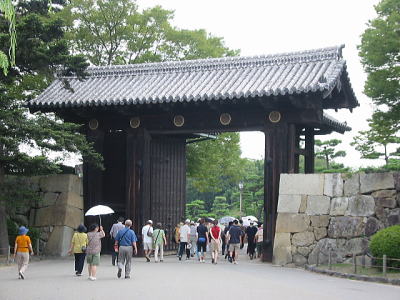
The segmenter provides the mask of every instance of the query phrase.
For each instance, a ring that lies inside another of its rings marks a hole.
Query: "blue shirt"
[[[118,231],[117,235],[115,238],[116,241],[118,241],[119,246],[132,246],[132,243],[137,242],[137,238],[135,233],[133,230],[126,228]]]

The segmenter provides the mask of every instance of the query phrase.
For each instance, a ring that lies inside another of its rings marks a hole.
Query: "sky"
[[[380,1],[376,0],[251,0],[244,1],[231,0],[138,0],[139,8],[152,7],[156,5],[175,11],[174,25],[179,28],[192,29],[204,29],[215,36],[223,37],[227,47],[240,50],[243,56],[270,54],[321,48],[345,44],[343,55],[347,62],[349,77],[360,106],[351,113],[346,110],[342,110],[337,113],[333,111],[326,111],[340,121],[347,121],[348,125],[353,128],[352,132],[343,134],[331,134],[320,139],[327,139],[336,138],[343,141],[339,149],[347,151],[347,156],[339,161],[343,162],[346,166],[356,167],[383,164],[383,161],[361,160],[359,154],[350,144],[354,136],[358,131],[368,129],[367,120],[371,115],[373,107],[369,98],[363,94],[363,86],[366,79],[358,54],[357,47],[360,43],[360,36],[367,27],[366,23],[376,16],[374,6]],[[243,157],[259,159],[264,157],[264,134],[259,132],[241,133],[241,148]]]

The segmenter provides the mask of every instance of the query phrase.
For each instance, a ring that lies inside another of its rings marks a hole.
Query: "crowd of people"
[[[251,259],[261,256],[263,233],[262,224],[251,221],[249,226],[243,226],[243,221],[235,219],[225,226],[221,224],[216,220],[206,220],[202,218],[196,222],[188,219],[183,223],[177,224],[172,241],[178,245],[177,256],[180,262],[184,257],[185,260],[196,259],[201,263],[206,263],[206,254],[210,252],[211,264],[218,264],[220,251],[224,259],[236,265],[239,259],[239,253],[247,240],[247,253]],[[106,235],[102,227],[97,224],[90,225],[88,231],[82,223],[74,233],[68,253],[75,256],[75,276],[82,276],[85,260],[88,266],[88,280],[96,280],[97,267],[100,263],[101,241]],[[117,277],[121,278],[123,270],[125,279],[130,279],[132,256],[138,253],[137,243],[139,238],[133,229],[131,220],[120,217],[115,224],[113,224],[109,233],[113,243],[112,264],[118,266]],[[151,262],[151,257],[154,251],[154,262],[164,262],[164,247],[168,245],[166,232],[161,223],[153,224],[153,220],[148,220],[142,228],[140,237],[143,246],[144,256],[147,262]],[[29,260],[29,254],[34,255],[31,240],[27,235],[28,229],[21,225],[15,243],[14,257],[17,262],[19,279],[24,279]]]

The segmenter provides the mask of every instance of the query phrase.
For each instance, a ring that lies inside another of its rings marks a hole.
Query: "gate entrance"
[[[153,219],[171,227],[170,236],[174,225],[184,216],[185,201],[186,167],[185,148],[186,140],[202,133],[214,133],[237,131],[262,131],[265,135],[264,218],[266,224],[264,232],[266,245],[263,255],[264,260],[271,262],[279,187],[280,173],[297,173],[299,169],[299,155],[305,155],[305,173],[314,173],[314,137],[335,131],[342,133],[351,130],[348,126],[327,115],[324,110],[346,108],[351,110],[359,105],[352,91],[341,50],[343,46],[329,48],[285,54],[253,57],[234,57],[188,61],[100,67],[90,67],[88,80],[81,81],[74,77],[58,78],[37,98],[29,103],[31,110],[53,111],[67,121],[84,124],[86,137],[94,143],[95,149],[104,156],[105,171],[96,170],[84,162],[84,187],[85,209],[97,204],[109,204],[117,213],[133,219],[137,231],[147,219]],[[68,80],[73,92],[63,88],[64,79]],[[305,140],[305,149],[300,148],[300,140]]]

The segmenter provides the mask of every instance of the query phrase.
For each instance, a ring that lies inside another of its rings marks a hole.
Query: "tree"
[[[379,111],[384,117],[383,119],[391,123],[393,127],[399,130],[400,110],[400,10],[400,0],[383,0],[375,7],[378,17],[368,22],[368,27],[362,35],[361,45],[359,47],[359,53],[364,68],[368,75],[364,91],[367,96],[371,97],[373,101],[378,107]]]
[[[186,217],[192,220],[194,220],[200,217],[204,217],[207,215],[207,211],[205,209],[205,205],[204,201],[200,200],[195,200],[191,202],[186,204]]]
[[[213,205],[211,210],[215,217],[220,218],[228,214],[229,211],[227,202],[226,197],[220,196],[216,196],[214,200]]]
[[[4,182],[6,174],[27,175],[58,172],[59,168],[57,161],[62,158],[49,156],[50,151],[54,151],[80,153],[90,161],[101,166],[101,157],[92,148],[83,135],[79,134],[80,125],[64,123],[53,114],[34,113],[30,115],[25,103],[39,94],[51,81],[56,70],[63,75],[76,75],[80,78],[84,78],[87,64],[83,57],[70,55],[62,28],[63,24],[62,20],[49,11],[49,0],[15,1],[16,15],[16,30],[17,34],[15,58],[15,66],[10,65],[8,74],[0,73],[0,137],[0,187]],[[3,253],[8,245],[6,205],[4,197],[0,197],[0,247]],[[9,34],[9,23],[4,17],[0,15],[0,51],[6,52],[12,40]],[[33,153],[32,148],[35,148],[38,154]],[[57,2],[60,6],[63,2]]]
[[[371,129],[364,131],[360,131],[358,135],[354,137],[351,145],[355,146],[355,149],[360,152],[362,158],[371,159],[376,159],[383,158],[387,166],[391,157],[392,156],[398,156],[397,152],[392,153],[388,153],[388,145],[392,144],[396,144],[400,143],[400,138],[397,134],[398,130],[396,125],[392,124],[392,121],[386,118],[386,113],[377,111],[373,114],[372,118],[368,120],[369,128]]]
[[[315,145],[317,146],[316,153],[315,151],[316,158],[324,159],[325,160],[326,168],[327,170],[331,168],[331,163],[334,158],[341,157],[345,157],[347,152],[343,151],[336,151],[335,149],[341,142],[341,141],[337,139],[333,139],[325,141],[322,141],[317,139],[316,141],[315,139]]]
[[[11,0],[0,0],[0,13],[2,13],[5,20],[9,22],[9,33],[10,41],[8,53],[8,57],[5,51],[0,50],[0,67],[3,71],[4,75],[7,75],[8,68],[15,65],[15,53],[16,41],[15,18],[15,9],[13,4]]]
[[[68,21],[69,40],[75,52],[85,54],[94,65],[128,64],[147,62],[156,62],[170,60],[178,60],[217,57],[237,55],[238,51],[230,50],[225,47],[221,38],[210,36],[205,30],[184,30],[176,28],[171,25],[174,16],[172,11],[166,10],[158,6],[139,12],[136,3],[131,0],[72,0],[67,8],[59,13]]]
[[[223,190],[224,185],[229,184],[236,184],[241,179],[243,171],[243,160],[240,156],[240,138],[238,133],[224,133],[217,136],[216,140],[211,140],[188,144],[187,149],[187,176],[193,179],[192,183],[199,191],[203,192],[210,191],[219,192]]]

